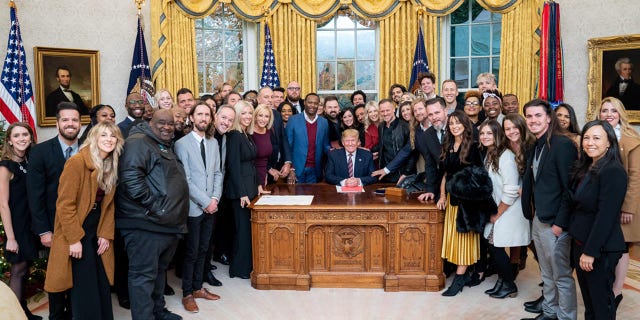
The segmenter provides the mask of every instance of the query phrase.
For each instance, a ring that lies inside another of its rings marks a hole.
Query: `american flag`
[[[155,94],[155,89],[151,77],[149,62],[147,53],[142,24],[141,15],[138,15],[138,23],[136,40],[133,53],[132,64],[127,92],[127,95],[133,92],[136,92],[141,94],[145,100],[155,107],[155,101],[153,97]]]
[[[265,24],[265,38],[264,57],[262,74],[261,81],[261,87],[267,87],[275,88],[280,86],[279,76],[277,71],[273,48],[272,41],[268,24]]]
[[[6,57],[4,61],[4,65],[1,76],[0,95],[0,112],[5,120],[9,123],[19,122],[21,121],[27,123],[33,128],[35,133],[35,113],[34,98],[30,79],[27,68],[24,48],[20,32],[20,28],[16,12],[15,4],[10,1],[10,8],[11,26],[9,34]]]
[[[414,92],[415,89],[420,88],[420,83],[416,83],[418,79],[420,73],[430,72],[428,61],[426,54],[422,26],[419,26],[419,31],[416,45],[414,55],[414,59],[412,65],[412,69],[410,82],[408,87],[410,92]]]

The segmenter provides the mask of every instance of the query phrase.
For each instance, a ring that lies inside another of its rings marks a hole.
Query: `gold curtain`
[[[477,3],[487,10],[495,13],[499,13],[503,14],[515,9],[520,2],[523,2],[522,0],[476,0]],[[534,2],[537,0],[525,0],[524,2]]]
[[[302,93],[315,92],[316,84],[316,23],[299,15],[295,9],[289,4],[281,4],[279,8],[270,16],[265,20],[269,25],[271,33],[277,69],[280,77],[281,86],[286,86],[288,82],[293,81],[299,82],[302,89]],[[260,48],[264,48],[264,25],[261,25]],[[263,56],[261,56],[259,68],[261,73]]]
[[[539,38],[536,33],[541,21],[538,11],[543,5],[543,0],[529,0],[527,1],[522,1],[512,10],[502,15],[501,48],[500,68],[499,77],[500,81],[499,85],[500,89],[503,93],[512,93],[517,95],[522,104],[535,96],[535,89],[537,84],[539,72],[539,59],[537,55],[539,48]]]
[[[173,94],[182,87],[190,88],[194,92],[194,96],[198,94],[197,69],[195,39],[195,23],[193,19],[186,17],[173,1],[169,0],[151,1],[152,28],[152,77],[156,88],[166,88]]]
[[[387,97],[390,86],[395,83],[408,85],[411,75],[413,58],[418,32],[418,6],[408,2],[403,2],[395,12],[386,19],[380,21],[379,68],[379,95],[380,99]],[[422,20],[424,37],[427,56],[431,72],[438,76],[439,68],[439,50],[440,46],[439,29],[440,18],[432,15],[423,15]]]
[[[417,4],[422,5],[429,15],[438,16],[445,16],[450,14],[454,11],[461,5],[464,3],[464,0],[416,0]]]

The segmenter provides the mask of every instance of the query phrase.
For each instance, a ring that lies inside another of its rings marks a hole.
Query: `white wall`
[[[640,33],[640,20],[638,16],[640,9],[640,1],[636,0],[556,0],[560,5],[561,19],[561,31],[564,50],[565,101],[575,108],[579,122],[583,125],[586,121],[586,110],[588,101],[587,82],[589,67],[587,41],[592,38]]]
[[[137,9],[134,0],[16,0],[22,36],[27,58],[27,63],[30,77],[35,83],[33,59],[34,61],[33,48],[37,46],[80,49],[99,50],[100,60],[100,103],[109,104],[115,108],[118,122],[126,116],[124,106],[137,27]],[[8,1],[2,1],[0,5],[0,60],[6,55],[6,45],[10,23]],[[142,8],[145,26],[145,38],[150,59],[150,0],[146,0]],[[37,127],[39,141],[43,141],[58,134],[55,127]]]

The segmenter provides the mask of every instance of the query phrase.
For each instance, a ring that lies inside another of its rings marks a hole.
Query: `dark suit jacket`
[[[571,236],[584,244],[584,254],[598,258],[601,252],[623,252],[626,248],[620,222],[621,210],[627,189],[627,174],[620,163],[610,162],[605,164],[595,175],[587,174],[579,184],[574,188],[573,207],[569,229]]]
[[[619,88],[620,82],[623,80],[618,76],[616,80],[606,92],[605,97],[611,96],[620,99],[624,106],[626,110],[640,110],[640,87],[633,79],[629,82],[625,91],[622,95],[620,95]]]
[[[117,124],[122,134],[124,139],[126,139],[128,136],[130,128],[133,126],[133,121],[128,117],[127,116],[124,120]]]
[[[48,232],[53,232],[56,209],[56,204],[58,193],[59,179],[64,167],[65,159],[57,136],[34,146],[31,150],[29,157],[29,170],[27,176],[27,195],[32,217],[32,230],[37,235]]]
[[[45,106],[46,116],[56,116],[57,105],[61,102],[70,102],[69,100],[60,88],[59,86],[57,89],[53,91],[46,97],[46,101]],[[89,110],[79,95],[73,91],[70,92],[74,100],[73,102],[77,105],[81,115],[89,115]]]
[[[331,150],[328,154],[328,159],[325,174],[326,182],[335,185],[340,185],[341,181],[349,177],[348,171],[346,150],[343,148]],[[358,148],[353,159],[354,165],[354,177],[360,178],[362,185],[368,185],[377,181],[377,177],[372,177],[371,174],[374,170],[373,158],[371,152],[365,149]]]
[[[569,224],[570,208],[570,172],[577,157],[577,149],[571,139],[565,136],[554,135],[545,146],[540,157],[538,172],[533,172],[533,160],[535,156],[535,151],[530,152],[523,180],[522,200],[523,214],[529,220],[533,219],[534,213],[541,222],[556,225],[566,230]],[[546,134],[539,139],[546,139]],[[534,173],[537,177],[534,181]]]
[[[226,146],[227,150],[226,167],[226,178],[224,184],[224,189],[226,196],[230,199],[239,199],[247,195],[252,200],[257,194],[258,182],[255,164],[256,152],[256,148],[252,140],[245,134],[236,130],[232,130],[227,133],[227,141]]]
[[[272,112],[274,120],[272,130],[274,132],[276,141],[278,143],[277,148],[274,144],[274,151],[278,151],[276,154],[276,163],[275,167],[279,170],[285,162],[292,162],[291,149],[289,143],[280,143],[282,142],[286,142],[287,140],[284,128],[285,128],[283,122],[281,114],[276,110],[272,108]],[[274,137],[272,137],[272,141],[274,141]]]

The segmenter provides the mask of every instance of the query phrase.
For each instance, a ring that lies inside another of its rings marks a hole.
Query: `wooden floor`
[[[497,276],[493,276],[477,287],[467,288],[457,296],[448,298],[442,297],[440,293],[414,292],[402,292],[388,293],[380,289],[337,289],[313,288],[309,291],[264,291],[252,289],[249,280],[228,277],[228,268],[218,264],[216,275],[223,283],[223,287],[206,287],[223,298],[218,301],[204,301],[198,300],[200,312],[196,314],[191,314],[185,311],[181,304],[180,281],[170,271],[169,278],[171,286],[176,289],[177,295],[166,297],[167,306],[170,310],[181,315],[186,319],[235,319],[242,320],[265,319],[330,319],[335,320],[348,319],[517,319],[536,316],[523,310],[522,304],[539,296],[541,289],[538,285],[540,281],[537,263],[530,257],[526,268],[518,277],[517,282],[519,293],[518,297],[501,300],[488,297],[483,292],[493,286]],[[618,319],[638,319],[640,307],[640,287],[635,287],[635,281],[629,281],[630,285],[625,286],[624,297],[618,313]],[[36,314],[47,317],[48,307],[45,299],[29,304]],[[115,319],[131,319],[130,312],[119,307],[114,294],[113,300]],[[640,262],[634,261],[630,274],[636,275],[640,274]],[[583,307],[581,297],[578,291],[579,319],[583,319]],[[452,278],[446,280],[448,286]]]

